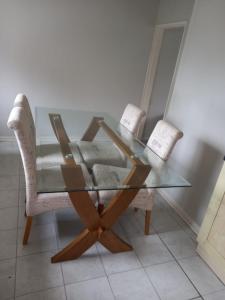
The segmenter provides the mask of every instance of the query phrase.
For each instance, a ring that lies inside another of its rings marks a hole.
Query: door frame
[[[183,27],[184,29],[179,51],[172,79],[164,113],[163,116],[164,119],[168,109],[175,82],[175,79],[182,52],[185,38],[187,30],[187,24],[186,21],[171,23],[156,25],[154,30],[153,37],[152,45],[149,57],[148,65],[145,80],[140,106],[148,115],[148,112],[151,101],[153,86],[159,59],[159,56],[162,44],[163,37],[165,30],[174,28],[178,28]]]

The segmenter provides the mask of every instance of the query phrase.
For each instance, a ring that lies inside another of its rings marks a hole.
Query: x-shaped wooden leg
[[[77,258],[95,243],[98,241],[110,251],[113,253],[128,251],[132,250],[132,247],[124,241],[116,234],[111,229],[111,228],[118,218],[126,209],[140,189],[121,190],[115,195],[106,209],[99,215],[88,192],[84,191],[76,192],[69,192],[70,199],[84,224],[88,227],[84,230],[71,242],[62,250],[51,258],[53,263]],[[131,184],[135,181],[137,186],[143,183],[149,172],[149,166],[144,165],[134,166],[126,180],[127,184]],[[62,171],[64,178],[64,180],[68,188],[73,185],[71,178],[77,177],[79,172],[79,178],[83,180],[83,185],[85,183],[80,165],[74,166],[62,166]],[[75,175],[72,175],[73,171]]]

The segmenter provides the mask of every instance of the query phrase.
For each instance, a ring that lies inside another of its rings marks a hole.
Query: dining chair
[[[98,163],[99,164],[105,164],[117,166],[126,166],[126,160],[123,154],[118,147],[114,144],[106,142],[96,141],[81,141],[77,143],[80,150],[81,155],[87,166],[90,170],[94,164]],[[146,118],[145,112],[136,106],[132,104],[128,104],[126,107],[120,120],[121,127],[124,127],[137,138],[140,138],[142,134]],[[123,128],[120,129],[123,130]]]
[[[37,169],[40,169],[56,165],[64,162],[59,143],[48,143],[50,142],[38,145],[36,145],[36,157]],[[32,134],[31,138],[34,145],[36,144],[36,134],[35,123],[32,114],[29,102],[25,94],[20,93],[16,96],[13,107],[22,107],[26,113],[27,119],[29,123],[30,130]],[[76,143],[71,141],[70,146],[71,150],[73,154],[73,156],[76,162],[79,163],[83,162],[83,160],[78,147]]]
[[[161,119],[156,125],[147,143],[147,147],[151,149],[159,158],[160,162],[168,160],[169,157],[174,147],[178,140],[182,138],[183,134],[181,131],[169,123]],[[113,181],[113,185],[112,183],[111,186],[117,186],[126,176],[128,172],[126,168],[122,168],[118,167],[99,164],[95,164],[93,167],[93,171],[94,181],[100,186],[107,186],[107,181]],[[145,189],[140,189],[138,193],[135,197],[130,205],[132,207],[136,210],[141,209],[145,211],[145,227],[144,232],[147,236],[150,230],[151,212],[154,204],[154,200],[156,189],[147,188]],[[99,200],[102,205],[107,205],[107,203],[113,196],[116,192],[115,190],[111,191],[104,190],[106,191],[98,191]]]
[[[72,207],[72,204],[67,193],[63,192],[49,193],[43,193],[37,194],[37,172],[39,172],[36,168],[36,152],[32,126],[30,126],[30,120],[24,108],[20,107],[14,107],[11,112],[7,123],[8,127],[13,130],[17,141],[22,160],[25,175],[26,193],[26,211],[27,219],[23,239],[23,245],[27,244],[32,223],[33,216],[41,214],[45,212],[67,207]],[[53,173],[55,175],[54,180],[55,185],[57,186],[57,182],[63,182],[60,166],[59,164],[58,167],[47,168],[46,170]],[[81,166],[85,180],[87,185],[92,185],[92,179],[85,165],[81,163]],[[96,201],[96,192],[90,192],[90,195],[94,202]]]

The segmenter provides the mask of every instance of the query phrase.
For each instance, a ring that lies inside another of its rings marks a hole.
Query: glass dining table
[[[108,114],[103,112],[95,112],[53,108],[36,107],[35,118],[37,149],[37,159],[44,156],[42,145],[58,144],[62,159],[49,166],[40,168],[37,173],[37,193],[50,193],[67,192],[73,206],[79,215],[86,228],[62,250],[52,257],[52,262],[58,262],[77,258],[97,241],[114,253],[132,250],[132,246],[125,242],[113,231],[112,227],[121,215],[128,207],[140,189],[152,189],[167,188],[190,187],[190,183],[174,171],[171,162],[162,160],[149,148],[140,141],[122,125]],[[85,165],[91,178],[93,177],[93,165],[98,164],[110,165],[116,155],[117,159],[118,173],[117,181],[107,178],[100,183],[95,180],[87,180],[81,165]],[[106,207],[100,208],[99,191],[111,191],[115,192]],[[89,149],[93,149],[93,155],[91,163],[80,150],[83,144],[88,145]],[[103,151],[96,154],[96,143],[102,146]],[[96,193],[97,202],[94,203],[90,193]],[[92,160],[96,157],[96,161]]]

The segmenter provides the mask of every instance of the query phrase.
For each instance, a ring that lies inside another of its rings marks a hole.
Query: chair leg
[[[150,227],[151,215],[151,211],[147,210],[146,209],[145,218],[145,235],[149,235]]]
[[[24,234],[23,239],[23,245],[26,245],[27,244],[30,233],[32,222],[32,217],[30,216],[28,216],[26,222]]]

